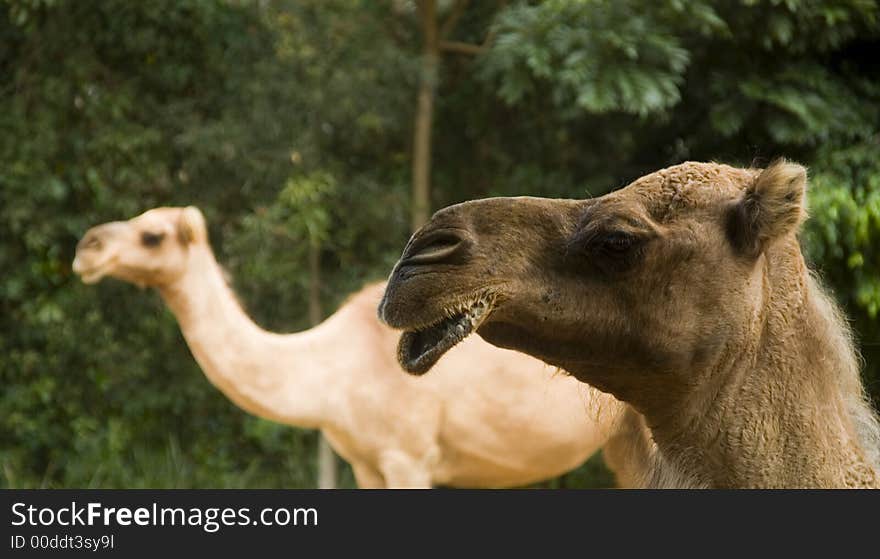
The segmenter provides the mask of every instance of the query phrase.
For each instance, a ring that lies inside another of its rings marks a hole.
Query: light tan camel
[[[628,413],[621,436],[627,444],[609,457],[612,465],[626,459],[638,476],[621,481],[655,487],[877,487],[880,482],[880,427],[864,395],[853,345],[844,320],[807,269],[796,236],[805,215],[806,170],[798,165],[779,161],[765,169],[741,169],[718,164],[686,163],[645,176],[625,188],[593,200],[502,198],[463,203],[440,211],[411,240],[391,275],[379,313],[388,324],[405,330],[398,353],[403,367],[420,374],[429,368],[450,344],[475,330],[488,342],[532,354],[621,399],[643,415]],[[453,336],[437,335],[452,322],[466,327]]]
[[[249,319],[230,290],[209,244],[204,218],[198,209],[190,207],[153,209],[129,221],[104,224],[89,230],[79,243],[73,269],[89,284],[109,275],[142,286],[155,287],[178,320],[189,347],[208,379],[239,407],[255,415],[294,426],[320,429],[337,453],[352,464],[359,487],[426,487],[437,485],[468,487],[516,486],[554,477],[578,466],[605,443],[620,404],[524,354],[498,349],[476,338],[462,344],[438,365],[438,374],[422,380],[403,374],[394,357],[399,335],[377,321],[375,310],[385,286],[373,285],[356,294],[325,322],[305,332],[283,335],[264,331]]]

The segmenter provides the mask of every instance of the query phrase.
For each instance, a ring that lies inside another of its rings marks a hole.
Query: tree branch
[[[487,50],[487,44],[479,45],[475,45],[463,42],[442,40],[438,42],[438,46],[441,51],[452,52],[474,56],[481,54]]]
[[[464,13],[468,5],[470,0],[456,0],[454,5],[450,14],[440,28],[439,35],[440,38],[445,38],[451,34],[459,20]]]
[[[443,24],[439,34],[438,49],[441,51],[450,52],[472,56],[477,56],[488,50],[493,42],[496,34],[494,28],[490,29],[482,44],[478,45],[457,41],[444,40],[452,30],[463,13],[470,0],[457,0],[452,13]],[[498,11],[504,10],[508,4],[507,0],[499,0],[498,5]]]

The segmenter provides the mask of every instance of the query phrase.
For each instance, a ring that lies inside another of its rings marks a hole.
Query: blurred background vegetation
[[[153,206],[197,204],[206,213],[217,257],[228,269],[247,310],[266,328],[288,332],[308,327],[309,242],[319,242],[322,308],[331,310],[366,281],[383,278],[410,234],[414,178],[434,209],[466,199],[496,195],[579,197],[602,194],[652,170],[690,159],[761,165],[781,154],[811,167],[811,220],[802,238],[806,250],[853,320],[865,362],[865,379],[877,403],[880,389],[880,27],[877,2],[870,0],[550,0],[541,2],[357,0],[13,0],[0,3],[0,440],[0,487],[314,487],[316,435],[249,417],[208,384],[188,352],[175,322],[156,294],[111,280],[97,288],[82,285],[69,270],[77,238],[92,224],[132,217]],[[597,458],[547,487],[600,487],[611,481]],[[413,158],[432,167],[421,179]],[[351,474],[343,470],[342,485],[353,486]]]

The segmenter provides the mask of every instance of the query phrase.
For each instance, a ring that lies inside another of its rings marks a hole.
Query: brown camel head
[[[713,163],[685,163],[644,176],[626,187],[596,199],[558,200],[525,197],[487,199],[463,203],[441,210],[412,237],[392,273],[378,313],[390,326],[404,330],[397,357],[408,372],[424,374],[442,354],[474,330],[494,345],[523,351],[568,371],[583,380],[626,399],[635,385],[643,396],[645,383],[655,379],[657,390],[676,390],[700,379],[687,378],[687,373],[725,349],[725,339],[748,327],[762,301],[762,283],[759,263],[771,247],[787,243],[796,247],[795,233],[804,218],[805,169],[781,160],[764,169],[740,169]]]
[[[207,243],[207,231],[203,215],[196,207],[166,207],[153,209],[127,221],[113,222],[99,225],[88,230],[78,244],[72,270],[87,284],[96,283],[106,276],[114,277],[144,287],[158,287],[172,283],[182,275],[186,269],[189,251],[192,245]]]

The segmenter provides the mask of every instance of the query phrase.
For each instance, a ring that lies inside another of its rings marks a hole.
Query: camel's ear
[[[188,244],[196,242],[203,242],[207,241],[207,231],[205,219],[201,211],[196,206],[188,206],[182,209],[178,225],[178,236],[180,241],[184,244]]]
[[[738,250],[750,256],[757,256],[773,241],[790,233],[797,231],[806,217],[805,196],[807,177],[806,169],[800,165],[778,159],[760,173],[752,184],[746,188],[740,200],[731,208],[728,218],[728,231],[732,242]]]

